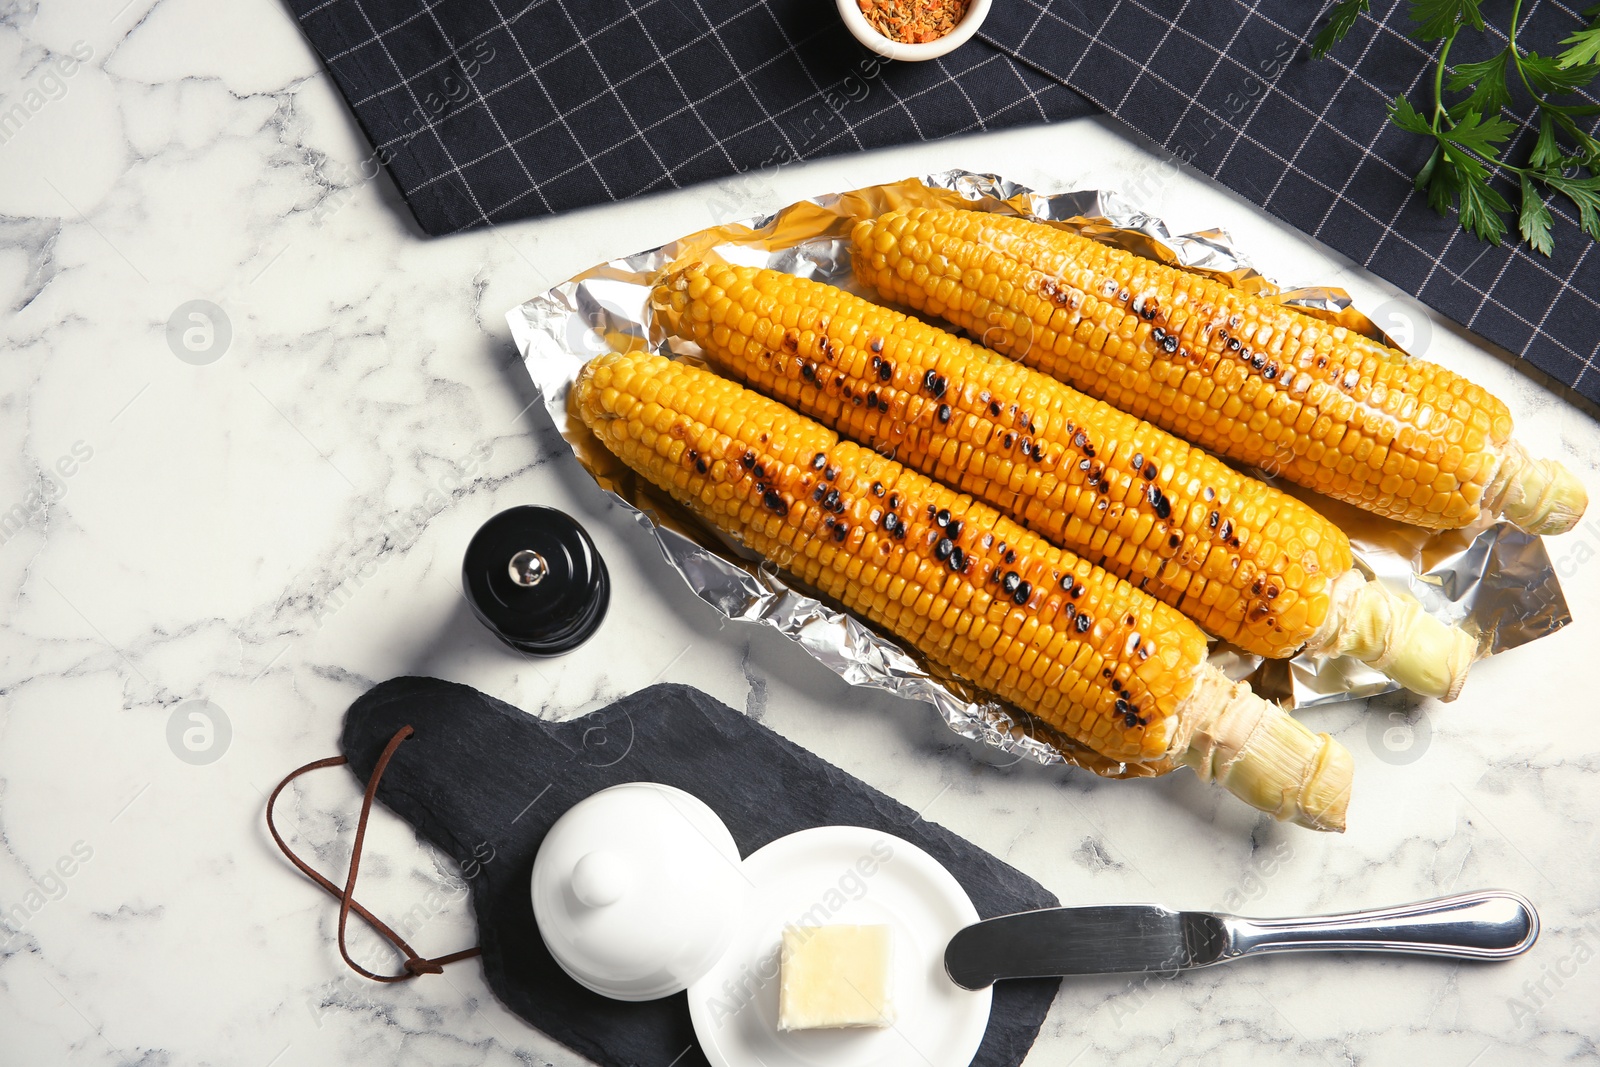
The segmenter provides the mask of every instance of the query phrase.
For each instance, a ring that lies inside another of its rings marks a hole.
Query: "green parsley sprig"
[[[1405,96],[1395,98],[1388,113],[1398,127],[1436,142],[1432,154],[1416,178],[1416,186],[1442,216],[1454,207],[1464,228],[1496,246],[1508,231],[1509,201],[1491,185],[1491,167],[1517,179],[1520,203],[1515,215],[1518,233],[1533,249],[1547,256],[1553,251],[1552,218],[1546,194],[1563,196],[1576,207],[1583,232],[1600,242],[1600,143],[1578,120],[1600,113],[1600,106],[1569,100],[1600,76],[1600,5],[1583,12],[1591,24],[1561,41],[1565,49],[1551,57],[1520,47],[1517,37],[1523,27],[1522,0],[1513,0],[1506,47],[1486,60],[1447,66],[1451,48],[1463,30],[1486,31],[1479,0],[1413,0],[1409,10],[1417,40],[1443,42],[1434,64],[1432,110],[1420,113]],[[1501,156],[1502,149],[1520,127],[1503,116],[1518,90],[1533,100],[1538,134],[1528,158],[1519,166]],[[1370,8],[1370,0],[1338,0],[1312,47],[1313,59],[1327,55]]]

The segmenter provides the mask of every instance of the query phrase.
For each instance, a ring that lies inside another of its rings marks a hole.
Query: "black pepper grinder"
[[[595,545],[583,527],[565,513],[549,507],[526,505],[505,510],[485,523],[471,540],[462,563],[465,595],[479,620],[508,646],[536,656],[555,656],[571,651],[588,639],[603,621],[609,602],[610,585],[607,569]]]

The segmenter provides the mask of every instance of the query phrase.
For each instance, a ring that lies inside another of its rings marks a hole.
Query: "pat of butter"
[[[815,927],[786,927],[783,933],[779,1029],[785,1031],[850,1027],[885,1027],[895,1022],[890,987],[891,952],[890,927],[879,925],[838,925]]]

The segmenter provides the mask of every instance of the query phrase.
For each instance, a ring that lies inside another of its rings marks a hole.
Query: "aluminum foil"
[[[508,313],[514,339],[552,421],[598,484],[655,536],[665,557],[693,590],[726,618],[771,625],[849,683],[929,703],[956,732],[1022,759],[1082,766],[1109,777],[1160,775],[1172,766],[1123,764],[1099,757],[1042,722],[959,681],[735,545],[621,464],[567,410],[567,395],[581,365],[602,351],[648,349],[673,358],[699,360],[694,344],[663,336],[651,321],[649,298],[652,280],[664,269],[699,257],[775,269],[860,291],[852,279],[848,233],[855,218],[909,206],[950,206],[1028,216],[1243,289],[1389,342],[1341,288],[1281,288],[1253,268],[1220,228],[1175,237],[1160,220],[1135,210],[1112,191],[1078,191],[1046,196],[995,176],[953,171],[796,202],[767,217],[714,227],[617,261],[599,264]],[[1436,535],[1374,516],[1282,482],[1278,487],[1305,499],[1350,535],[1358,565],[1368,576],[1415,595],[1433,615],[1474,632],[1488,655],[1517,646],[1565,626],[1571,618],[1542,540],[1499,522]],[[1398,688],[1383,675],[1348,657],[1266,661],[1219,642],[1211,660],[1235,679],[1248,677],[1256,692],[1294,708],[1376,695]]]

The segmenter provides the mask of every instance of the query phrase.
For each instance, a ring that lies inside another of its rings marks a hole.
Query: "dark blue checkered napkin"
[[[307,36],[316,47],[424,229],[433,234],[555,212],[780,166],[790,161],[1097,112],[1078,94],[985,44],[972,45],[939,62],[891,65],[860,46],[825,0],[313,0],[289,0]]]
[[[1430,210],[1410,184],[1431,146],[1388,125],[1384,107],[1395,94],[1417,94],[1432,48],[1411,40],[1402,0],[1377,0],[1329,61],[1306,58],[1322,4],[1276,0],[996,0],[980,37],[939,62],[887,64],[858,45],[823,0],[287,0],[376,148],[371,164],[386,166],[425,230],[435,235],[771,169],[788,161],[1108,111],[1174,154],[1582,394],[1600,402],[1600,261],[1567,204],[1554,201],[1556,252],[1547,259],[1519,245],[1485,246]],[[1551,0],[1530,0],[1536,36],[1523,44],[1546,50],[1580,23],[1576,10]],[[1457,62],[1482,58],[1465,37],[1451,54]],[[1526,154],[1527,134],[1509,153]]]

